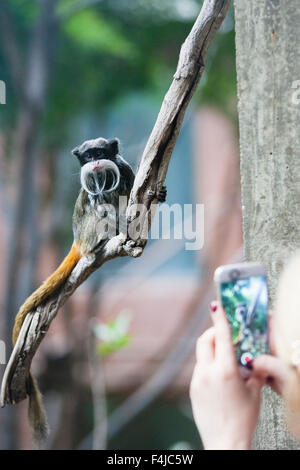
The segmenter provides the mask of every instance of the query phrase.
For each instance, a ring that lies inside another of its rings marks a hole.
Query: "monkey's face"
[[[108,141],[102,138],[86,141],[80,146],[74,149],[72,152],[79,160],[81,167],[81,183],[83,188],[91,195],[98,195],[102,193],[109,192],[116,190],[120,181],[120,170],[115,162],[115,158],[118,152],[118,140],[115,139]]]

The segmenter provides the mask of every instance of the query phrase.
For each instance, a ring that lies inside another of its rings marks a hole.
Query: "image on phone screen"
[[[267,282],[265,276],[251,276],[251,277],[239,279],[229,282],[221,282],[221,301],[231,326],[232,336],[237,358],[240,365],[244,366],[256,356],[269,353],[268,338],[268,301]]]

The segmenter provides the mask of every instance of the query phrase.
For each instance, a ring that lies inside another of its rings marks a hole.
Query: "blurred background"
[[[188,391],[194,362],[195,340],[209,324],[209,302],[214,298],[213,271],[220,264],[241,260],[242,241],[234,32],[234,17],[232,8],[210,48],[201,82],[187,112],[171,161],[166,181],[168,204],[204,204],[204,247],[197,251],[186,251],[184,239],[151,240],[141,258],[113,260],[94,273],[73,295],[58,313],[33,362],[33,370],[43,390],[51,431],[47,449],[201,449],[201,442],[193,421]],[[200,10],[202,2],[195,0],[2,0],[0,14],[0,79],[6,83],[6,104],[0,104],[0,297],[1,301],[0,338],[6,342],[7,361],[11,350],[11,332],[17,310],[34,288],[54,271],[72,244],[72,212],[80,187],[78,166],[70,150],[86,139],[102,136],[107,138],[118,137],[121,142],[121,154],[136,168],[175,70],[180,49]],[[0,409],[0,449],[33,449],[27,421],[27,402]],[[1,378],[6,367],[0,364]]]

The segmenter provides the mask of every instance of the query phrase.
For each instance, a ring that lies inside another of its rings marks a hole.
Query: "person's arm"
[[[258,419],[260,404],[260,391],[264,383],[264,378],[258,377],[252,377],[245,381],[240,374],[232,342],[231,330],[224,311],[216,301],[212,306],[212,318],[214,326],[206,331],[197,341],[196,354],[197,359],[190,387],[190,394],[194,418],[205,449],[224,449],[243,450],[250,449],[254,430]]]

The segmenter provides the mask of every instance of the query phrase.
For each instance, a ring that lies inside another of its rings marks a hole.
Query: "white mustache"
[[[102,159],[95,162],[89,162],[84,165],[81,169],[81,184],[85,191],[91,195],[95,196],[104,193],[109,193],[113,191],[118,187],[120,180],[120,172],[118,166],[110,160]],[[110,173],[112,176],[112,182],[111,187],[104,190],[107,180],[107,175]]]

